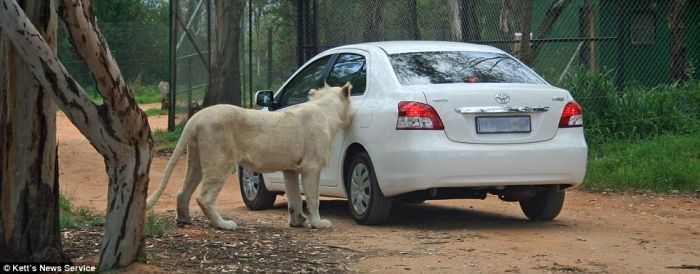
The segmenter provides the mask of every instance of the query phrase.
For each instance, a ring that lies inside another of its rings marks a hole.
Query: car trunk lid
[[[543,141],[553,138],[558,129],[558,125],[562,111],[566,103],[571,100],[570,96],[567,91],[547,85],[535,84],[470,83],[459,83],[455,84],[446,84],[414,85],[407,88],[423,92],[426,98],[427,103],[435,108],[443,122],[446,134],[449,139],[456,142],[475,143],[523,143]]]

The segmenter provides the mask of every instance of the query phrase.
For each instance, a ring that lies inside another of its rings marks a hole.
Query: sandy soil
[[[345,201],[328,199],[321,204],[321,214],[334,222],[334,228],[327,230],[317,230],[289,228],[286,223],[286,205],[283,198],[279,196],[275,209],[255,212],[247,210],[241,200],[237,180],[231,178],[219,197],[218,204],[223,215],[240,223],[244,228],[230,232],[223,232],[206,226],[206,220],[187,228],[177,228],[175,233],[188,233],[205,239],[210,235],[250,233],[244,226],[270,228],[279,237],[280,231],[295,241],[310,240],[320,245],[345,250],[355,255],[336,257],[345,268],[331,268],[350,271],[387,273],[400,272],[429,272],[452,273],[477,272],[518,272],[522,273],[565,272],[657,273],[664,272],[696,273],[700,266],[700,199],[680,196],[649,196],[641,194],[593,193],[576,190],[568,192],[564,210],[555,221],[544,223],[528,222],[516,203],[505,203],[491,195],[485,200],[461,200],[429,201],[420,205],[396,205],[388,225],[370,227],[357,225],[349,214]],[[61,190],[75,205],[92,207],[99,211],[106,209],[107,188],[103,160],[60,112],[57,117]],[[155,210],[171,215],[175,207],[174,196],[184,175],[184,165],[182,160],[169,186]],[[156,189],[168,157],[156,157],[151,168],[150,189]],[[167,124],[165,116],[149,118],[152,129],[165,128]],[[142,264],[131,270],[162,270],[164,269]],[[196,204],[191,204],[193,216],[203,215]]]

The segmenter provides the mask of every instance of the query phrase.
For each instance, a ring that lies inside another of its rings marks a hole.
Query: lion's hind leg
[[[198,204],[213,226],[222,229],[231,230],[237,227],[236,223],[231,220],[224,220],[220,214],[216,205],[216,199],[222,188],[226,180],[236,165],[230,160],[231,155],[217,146],[211,143],[204,145],[200,141],[199,148],[202,170],[202,187],[198,196],[196,199]]]
[[[284,171],[284,178],[285,184],[286,198],[288,202],[289,224],[292,227],[303,227],[306,219],[306,217],[303,212],[301,197],[299,186],[299,173],[292,171],[286,170],[288,171]]]
[[[194,192],[199,185],[202,179],[202,171],[199,150],[196,144],[194,143],[188,145],[188,156],[185,179],[182,188],[177,195],[177,215],[176,222],[180,224],[191,224],[191,220],[189,208],[189,203]]]

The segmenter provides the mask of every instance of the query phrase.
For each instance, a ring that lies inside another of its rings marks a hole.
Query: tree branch
[[[98,108],[75,80],[70,75],[55,55],[26,15],[16,2],[12,0],[0,0],[2,4],[0,8],[0,29],[14,45],[36,80],[48,93],[57,104],[66,114],[70,121],[90,140],[92,145],[101,153],[108,153],[107,146],[93,141],[99,139],[105,128],[95,120],[99,113]]]
[[[544,43],[540,40],[547,38],[551,34],[554,25],[563,11],[567,8],[572,1],[570,0],[554,0],[548,9],[545,18],[541,23],[538,29],[538,34],[535,41],[532,45],[528,59],[527,58],[526,63],[531,64],[537,57],[541,48]]]
[[[96,24],[93,8],[89,0],[62,0],[58,9],[60,17],[64,22],[69,35],[70,40],[74,47],[78,56],[84,61],[96,82],[98,90],[107,108],[102,110],[110,113],[101,115],[104,122],[108,123],[107,128],[112,128],[110,135],[121,142],[134,143],[145,136],[136,136],[143,131],[135,132],[131,129],[141,129],[148,126],[147,116],[139,109],[130,90],[123,79],[121,71],[111,53],[110,49]],[[119,117],[120,121],[112,121],[110,117]]]

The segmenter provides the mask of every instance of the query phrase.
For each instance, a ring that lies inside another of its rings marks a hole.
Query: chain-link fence
[[[650,89],[678,91],[660,111],[662,116],[677,105],[691,105],[683,109],[691,117],[698,117],[697,91],[687,86],[675,86],[671,83],[698,79],[700,62],[700,1],[682,0],[414,0],[236,0],[241,17],[234,20],[239,22],[241,33],[230,43],[239,45],[238,62],[232,65],[240,71],[240,93],[245,106],[250,105],[253,91],[267,89],[275,90],[301,64],[323,50],[336,46],[369,41],[402,40],[438,40],[471,42],[495,46],[516,56],[531,66],[551,83],[571,90],[589,113],[589,120],[602,126],[621,122],[612,119],[602,106],[611,104],[608,92],[619,94],[624,88],[630,92]],[[95,1],[97,20],[128,83],[137,91],[157,88],[160,82],[169,82],[172,100],[170,126],[180,123],[201,103],[208,86],[210,70],[210,14],[215,14],[214,0],[173,0],[171,1],[140,1],[146,10],[120,8],[129,1]],[[63,35],[59,42],[59,55],[69,69],[84,86],[95,86]],[[657,115],[649,118],[645,114],[633,120],[660,119]],[[654,92],[637,92],[638,96],[656,96]]]
[[[169,111],[168,128],[172,129],[174,125],[188,119],[201,104],[208,86],[210,70],[210,28],[211,0],[172,0],[171,4],[170,21],[170,52],[172,77],[169,82],[176,85],[170,85]]]
[[[253,90],[278,85],[293,68],[323,50],[342,45],[372,41],[403,40],[433,40],[471,42],[497,47],[517,57],[533,68],[550,83],[570,90],[586,111],[588,127],[604,138],[620,135],[643,136],[666,132],[685,133],[696,129],[700,115],[696,80],[700,75],[696,69],[700,64],[700,2],[683,0],[431,0],[319,0],[273,1],[253,1],[252,40],[252,67]],[[269,29],[273,30],[271,39],[266,39]],[[269,74],[261,73],[271,69],[275,72]],[[675,84],[690,81],[690,85]],[[275,84],[265,86],[266,80]],[[265,54],[272,47],[272,55]]]

